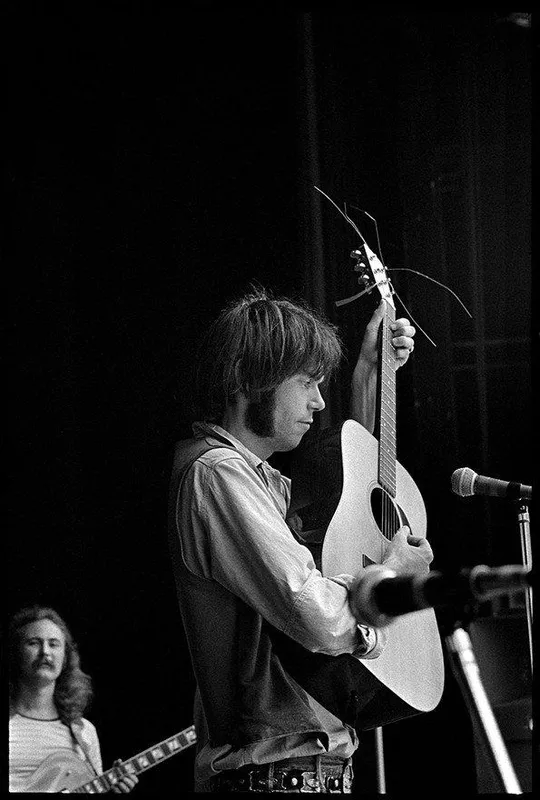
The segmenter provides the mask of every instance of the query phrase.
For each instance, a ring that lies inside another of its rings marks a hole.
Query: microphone
[[[532,495],[532,487],[527,485],[523,485],[517,482],[509,482],[476,474],[473,470],[467,467],[463,467],[454,471],[451,477],[451,483],[452,491],[462,497],[473,495],[483,495],[499,497],[505,497],[516,500],[523,499],[531,499]]]
[[[392,570],[382,565],[371,565],[351,588],[350,603],[352,612],[360,624],[376,627],[386,626],[397,616],[435,606],[459,608],[473,601],[485,601],[502,594],[513,594],[524,590],[533,584],[530,570],[520,565],[509,565],[493,568],[484,565],[480,565],[451,574],[433,571],[425,575],[409,575],[399,576]]]

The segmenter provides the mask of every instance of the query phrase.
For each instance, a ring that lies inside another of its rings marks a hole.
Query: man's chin
[[[294,450],[299,445],[302,440],[304,434],[300,434],[293,440],[288,440],[281,443],[276,446],[275,452],[288,452]]]

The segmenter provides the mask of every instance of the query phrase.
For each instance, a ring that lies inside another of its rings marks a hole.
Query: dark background
[[[451,287],[474,315],[472,321],[447,291],[411,273],[389,273],[409,316],[435,341],[435,348],[419,330],[414,358],[398,377],[398,456],[417,482],[425,499],[436,568],[522,562],[516,508],[505,500],[461,499],[450,492],[450,474],[461,465],[493,477],[532,483],[531,411],[530,182],[532,29],[526,15],[494,10],[452,12],[316,10],[264,5],[218,10],[211,4],[62,3],[18,3],[3,6],[3,32],[10,92],[4,177],[8,202],[4,241],[10,281],[7,334],[13,361],[10,382],[7,550],[8,614],[27,602],[49,603],[65,616],[81,646],[84,667],[95,679],[96,697],[90,716],[100,732],[105,768],[117,757],[126,758],[190,725],[193,683],[168,560],[165,527],[167,483],[172,443],[190,431],[193,354],[201,334],[222,305],[256,280],[278,293],[308,299],[341,326],[349,358],[329,395],[323,425],[338,421],[344,413],[348,379],[374,300],[368,296],[338,311],[333,302],[358,291],[349,254],[358,239],[336,210],[312,188],[316,184],[353,215],[373,250],[378,245],[373,225],[355,206],[375,216],[386,265],[419,270]],[[390,793],[475,791],[475,750],[467,710],[450,671],[438,710],[386,728],[387,785]],[[138,793],[191,787],[193,748],[141,777]],[[522,602],[517,597],[489,611],[519,619],[522,654],[511,700],[529,692]],[[363,742],[358,789],[372,792],[375,778],[370,736]]]

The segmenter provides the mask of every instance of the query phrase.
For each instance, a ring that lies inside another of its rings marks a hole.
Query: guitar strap
[[[89,752],[88,747],[76,725],[73,723],[69,723],[68,725],[73,739],[75,743],[79,745],[83,752],[87,761],[95,775],[98,776],[98,772],[95,767],[90,756]]]

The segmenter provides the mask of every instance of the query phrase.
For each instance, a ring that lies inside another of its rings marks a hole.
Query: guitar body
[[[27,793],[105,793],[111,790],[118,781],[118,774],[136,775],[147,770],[191,746],[196,742],[197,738],[194,725],[191,726],[114,767],[99,775],[95,775],[90,766],[74,753],[67,750],[52,754],[42,761],[29,778],[23,791]]]
[[[56,793],[73,791],[93,778],[94,774],[88,764],[75,754],[68,751],[64,751],[48,756],[33,773],[25,791],[31,793]]]
[[[369,563],[380,563],[390,542],[382,533],[378,517],[382,513],[399,516],[399,525],[407,524],[414,536],[426,536],[426,511],[421,495],[412,478],[400,464],[396,461],[396,493],[395,500],[383,493],[376,479],[378,463],[379,441],[354,420],[348,420],[342,425],[340,438],[343,474],[342,489],[339,502],[325,534],[322,550],[322,572],[327,577],[344,573],[360,575]],[[390,693],[387,702],[394,696],[401,710],[398,716],[406,716],[410,713],[426,712],[435,708],[441,698],[444,685],[444,661],[439,631],[433,609],[426,609],[397,617],[387,629],[388,641],[382,654],[374,660],[361,659],[362,666],[373,674]],[[394,718],[389,709],[388,718]]]

